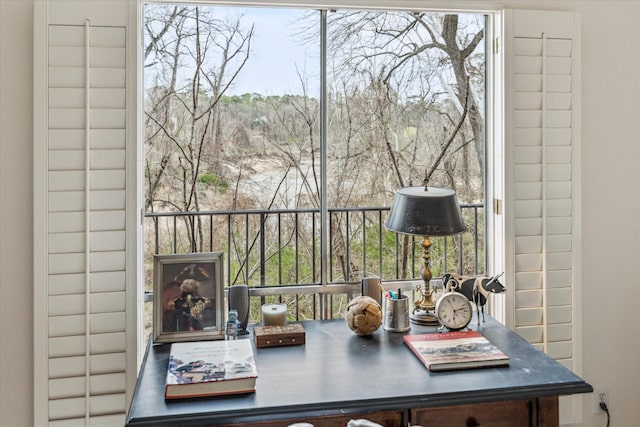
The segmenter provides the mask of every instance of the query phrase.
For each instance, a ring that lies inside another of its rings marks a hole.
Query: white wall
[[[576,11],[581,13],[582,33],[582,161],[583,282],[581,306],[583,315],[583,363],[582,376],[594,386],[605,385],[610,388],[610,408],[615,426],[635,426],[640,415],[640,399],[637,385],[640,381],[637,350],[640,346],[640,287],[636,281],[635,262],[640,261],[640,226],[635,214],[640,210],[640,164],[640,24],[640,1],[609,1],[508,0],[501,3],[504,7]],[[32,178],[32,168],[33,5],[36,0],[0,0],[0,425],[13,427],[32,426],[33,349]],[[592,395],[584,395],[584,426],[604,426],[604,415],[593,415]]]
[[[32,253],[33,183],[32,150],[33,71],[33,0],[0,0],[0,425],[10,427],[32,426],[33,348],[33,272]]]
[[[602,2],[584,2],[583,10],[583,75],[582,122],[583,152],[583,265],[582,276],[584,283],[582,304],[583,344],[583,377],[594,386],[609,385],[611,389],[612,426],[638,426],[640,414],[640,396],[637,385],[640,381],[638,350],[640,346],[640,288],[636,269],[640,264],[639,227],[640,193],[638,186],[640,179],[640,43],[640,2],[632,1]],[[604,425],[601,414],[598,422],[589,418],[593,412],[591,400],[587,400],[585,419],[593,426]]]

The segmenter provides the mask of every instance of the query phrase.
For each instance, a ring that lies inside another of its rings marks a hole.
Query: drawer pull
[[[475,417],[469,417],[466,421],[465,423],[466,427],[481,427],[481,424],[476,421]]]

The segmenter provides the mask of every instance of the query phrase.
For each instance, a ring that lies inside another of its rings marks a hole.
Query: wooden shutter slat
[[[53,379],[49,380],[49,399],[59,399],[80,398],[85,395],[85,382],[86,380],[84,376],[80,376],[74,377]]]
[[[65,357],[49,359],[49,379],[79,376],[83,376],[84,374],[85,356],[77,356],[75,357]]]
[[[124,314],[125,308],[125,292],[106,292],[104,293],[94,293],[91,297],[91,313],[100,313],[119,312]],[[98,318],[92,317],[92,319],[100,319]]]
[[[93,170],[98,170],[102,169],[106,170],[113,169],[119,169],[125,161],[125,149],[111,149],[109,150],[94,150],[91,154],[91,166]]]
[[[85,316],[82,314],[65,315],[66,313],[60,314],[51,314],[49,318],[49,336],[53,337],[75,335],[80,335],[85,333]]]
[[[107,271],[103,272],[94,272],[91,276],[91,291],[94,292],[124,291],[125,276],[124,271]]]

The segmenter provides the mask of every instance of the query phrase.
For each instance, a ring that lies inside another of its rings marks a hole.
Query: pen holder
[[[399,299],[383,298],[384,302],[384,307],[383,326],[384,330],[394,332],[405,332],[410,330],[409,313],[409,300],[407,296],[403,295]]]

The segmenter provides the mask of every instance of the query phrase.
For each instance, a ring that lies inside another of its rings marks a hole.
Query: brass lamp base
[[[440,323],[433,312],[421,311],[417,311],[410,314],[410,322],[414,324],[428,326],[439,326]]]
[[[433,290],[429,289],[428,283],[423,291],[419,284],[416,289],[421,294],[421,298],[414,303],[414,308],[410,316],[410,322],[415,324],[431,326],[440,324],[435,315],[435,304],[432,298]]]

